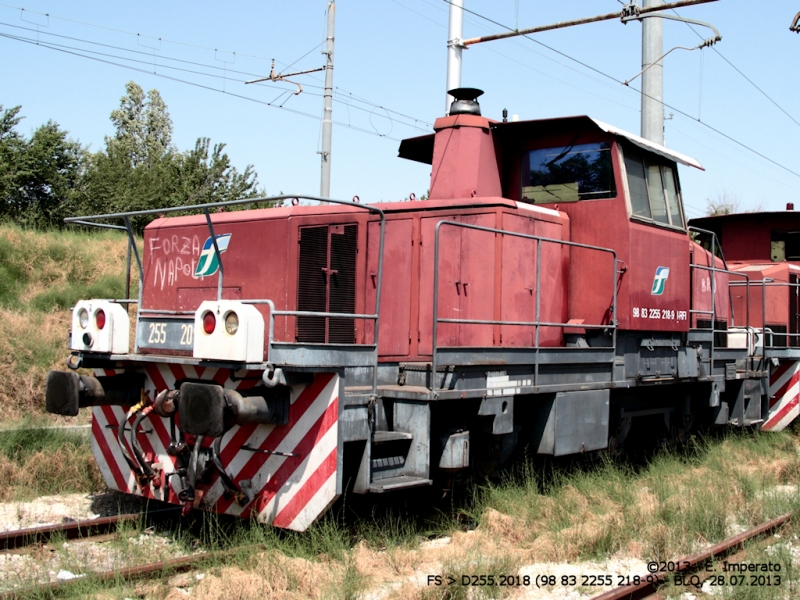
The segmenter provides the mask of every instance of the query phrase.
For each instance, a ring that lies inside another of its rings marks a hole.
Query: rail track
[[[74,579],[50,582],[16,589],[0,593],[0,600],[14,600],[32,596],[39,596],[48,592],[54,593],[87,581],[100,582],[122,582],[148,578],[169,576],[201,567],[206,564],[225,555],[229,551],[216,551],[197,554],[192,556],[176,558],[132,567],[101,572],[89,573]]]
[[[672,570],[642,574],[638,585],[621,586],[596,596],[591,600],[654,600],[661,597],[657,590],[667,582],[668,578],[676,574],[689,575],[703,569],[709,560],[716,561],[729,556],[741,550],[746,542],[775,531],[792,519],[792,513],[788,513],[716,544],[700,552],[669,562],[676,567]],[[74,579],[50,582],[20,588],[0,593],[0,600],[14,600],[30,596],[59,592],[82,582],[121,582],[152,578],[160,578],[200,568],[226,556],[231,550],[218,550],[109,571],[85,573]],[[140,520],[141,514],[125,514],[111,517],[20,530],[0,535],[0,552],[10,551],[45,542],[55,535],[63,535],[70,539],[80,539],[113,534],[122,523]]]
[[[138,523],[142,521],[152,524],[166,521],[178,514],[179,510],[170,508],[136,513],[128,513],[105,517],[19,529],[0,533],[0,554],[30,552],[45,545],[55,538],[59,540],[102,542],[122,535],[121,525]],[[0,592],[0,600],[24,597],[44,592],[65,589],[77,581],[89,579],[100,581],[133,579],[153,571],[147,569],[153,564],[101,573],[87,573],[75,579],[38,584]],[[180,572],[180,559],[177,560],[172,572]]]
[[[675,568],[671,570],[664,570],[640,575],[640,584],[621,586],[596,596],[591,600],[654,600],[661,597],[658,593],[658,588],[665,584],[668,578],[677,574],[688,575],[695,573],[705,567],[708,561],[717,561],[730,555],[740,550],[746,542],[772,532],[790,521],[793,517],[792,513],[785,514],[716,544],[700,552],[669,562]]]
[[[0,552],[18,551],[39,544],[47,543],[54,536],[64,537],[69,540],[95,538],[115,533],[121,525],[127,522],[136,522],[143,516],[138,513],[132,513],[100,518],[75,521],[65,523],[26,528],[0,533]]]

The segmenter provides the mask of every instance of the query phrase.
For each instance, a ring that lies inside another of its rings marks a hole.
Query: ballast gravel
[[[134,565],[170,559],[186,555],[184,548],[169,537],[147,532],[137,534],[132,531],[130,535],[103,541],[63,541],[47,544],[23,553],[0,553],[0,592],[43,583],[79,578],[89,571],[110,571]],[[95,494],[69,494],[44,497],[28,502],[0,503],[0,532],[129,513],[140,513],[145,507],[145,502],[136,497],[110,492]]]
[[[0,531],[11,531],[20,529],[116,515],[121,514],[142,512],[146,502],[135,496],[113,492],[95,494],[68,494],[40,497],[32,501],[0,503]]]

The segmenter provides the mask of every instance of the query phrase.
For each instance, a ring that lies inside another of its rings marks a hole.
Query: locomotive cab
[[[436,120],[436,134],[403,141],[399,156],[432,165],[430,198],[457,198],[501,195],[522,205],[551,208],[569,216],[571,241],[615,250],[623,274],[618,287],[616,320],[620,329],[687,333],[690,327],[690,250],[676,164],[702,169],[698,161],[588,117],[579,117],[499,123],[479,116],[458,114]],[[602,255],[572,250],[569,288],[580,293],[569,293],[570,315],[596,323],[610,320],[608,299],[600,279],[604,274]]]

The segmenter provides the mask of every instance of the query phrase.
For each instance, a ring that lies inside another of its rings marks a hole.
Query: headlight
[[[227,315],[225,319],[225,327],[228,334],[233,335],[237,332],[239,326],[239,322],[238,317],[236,313],[231,311]]]
[[[89,318],[88,311],[84,308],[79,310],[78,315],[80,326],[85,329],[88,325]]]

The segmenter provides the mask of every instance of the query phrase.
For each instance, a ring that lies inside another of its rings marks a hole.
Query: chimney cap
[[[794,204],[792,203],[787,203],[786,206],[786,210],[789,211],[793,211],[794,209]]]
[[[448,91],[449,95],[453,96],[454,100],[451,105],[449,115],[466,114],[481,116],[480,107],[476,99],[485,93],[482,90],[474,88],[457,88]]]

